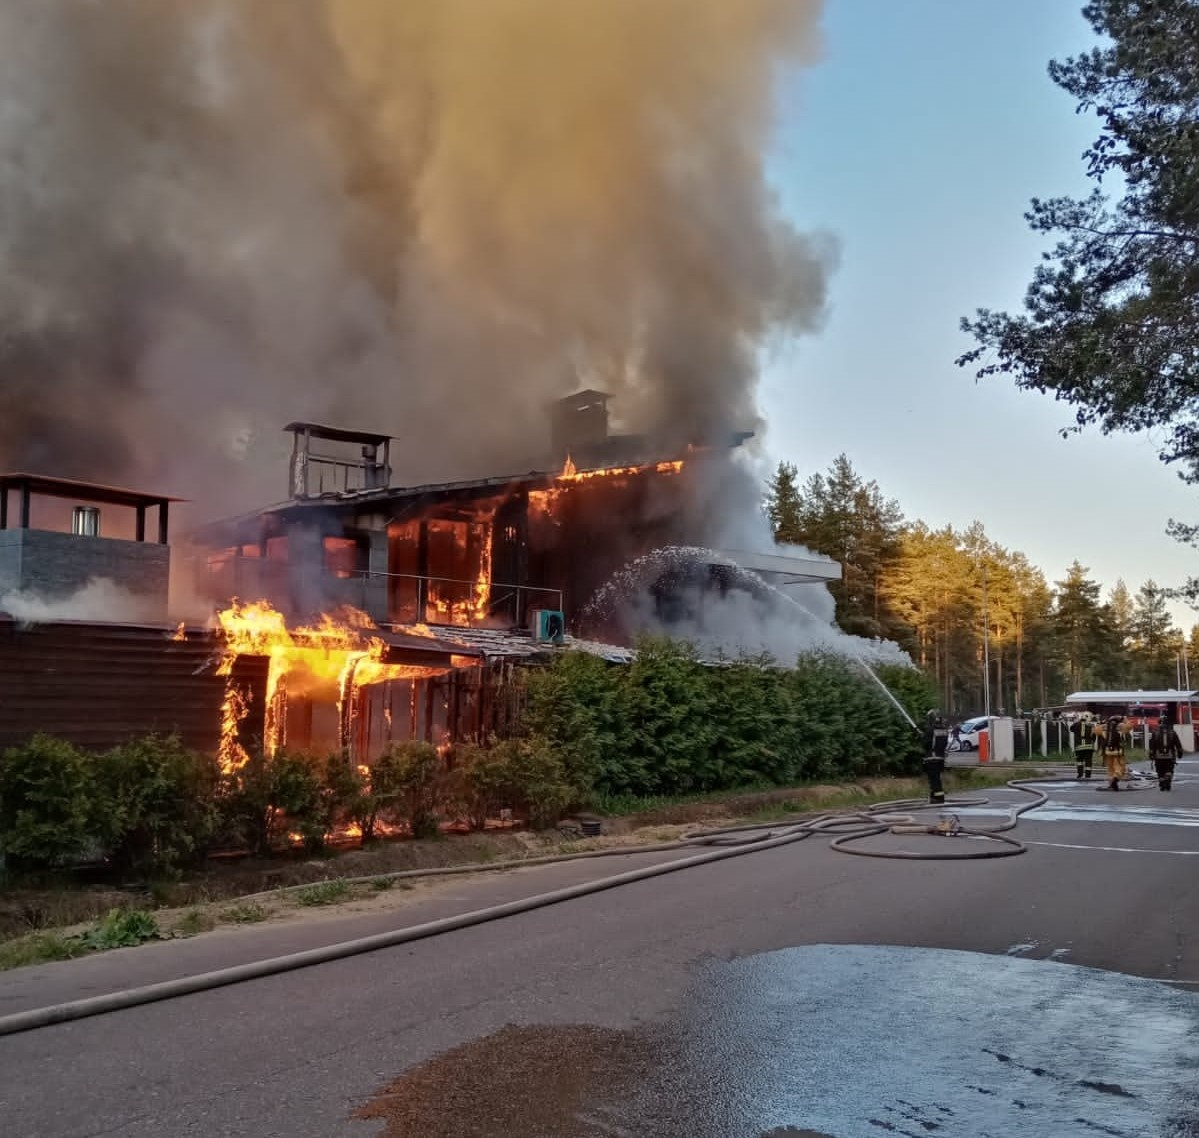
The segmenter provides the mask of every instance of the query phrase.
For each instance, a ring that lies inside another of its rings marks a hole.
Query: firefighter
[[[1119,779],[1128,777],[1128,771],[1123,738],[1121,732],[1122,716],[1113,716],[1108,719],[1103,731],[1102,742],[1103,753],[1107,775],[1109,779],[1109,790],[1119,791]]]
[[[1089,712],[1084,712],[1070,727],[1073,743],[1077,781],[1092,778],[1093,760],[1096,743],[1094,716]]]
[[[945,718],[939,711],[932,709],[927,712],[924,739],[924,744],[929,756],[924,759],[925,772],[929,782],[930,796],[930,804],[943,804],[946,799],[942,778],[946,764],[945,759],[949,738],[948,726]]]
[[[1149,741],[1149,757],[1155,769],[1158,779],[1159,791],[1171,791],[1176,761],[1183,755],[1183,747],[1170,718],[1167,713],[1160,720]]]

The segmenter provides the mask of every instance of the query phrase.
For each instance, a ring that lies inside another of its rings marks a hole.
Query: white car
[[[979,736],[988,730],[988,717],[976,717],[962,722],[958,729],[958,744],[957,749],[962,752],[970,752],[979,749]]]

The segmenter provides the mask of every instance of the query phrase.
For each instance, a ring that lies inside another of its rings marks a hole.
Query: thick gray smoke
[[[777,215],[762,172],[779,69],[812,64],[818,49],[819,0],[4,0],[0,19],[0,466],[144,485],[199,498],[209,511],[246,507],[283,496],[281,425],[303,417],[398,435],[397,478],[419,481],[493,471],[542,449],[545,401],[587,384],[622,395],[629,426],[695,437],[755,425],[755,351],[767,336],[809,331],[821,317],[830,243],[798,234]]]

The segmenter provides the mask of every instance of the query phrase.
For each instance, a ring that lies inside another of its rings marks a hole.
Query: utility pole
[[[982,606],[983,628],[984,666],[984,714],[989,718],[991,714],[990,679],[989,664],[989,621],[987,605],[987,568],[984,560],[982,567]]]

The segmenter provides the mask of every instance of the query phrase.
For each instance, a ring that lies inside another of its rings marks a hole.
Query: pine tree
[[[799,530],[803,544],[837,560],[842,566],[842,580],[830,586],[836,602],[836,623],[847,632],[872,637],[892,637],[902,632],[902,626],[886,608],[880,586],[887,569],[899,556],[904,519],[897,501],[886,499],[875,481],[863,482],[844,453],[835,458],[826,476],[816,473],[807,479],[800,493]]]
[[[800,498],[797,484],[798,470],[793,464],[780,462],[774,475],[768,484],[765,500],[765,509],[776,542],[787,544],[798,544],[802,543],[800,513]]]
[[[1138,671],[1139,687],[1174,687],[1177,679],[1176,661],[1181,644],[1181,636],[1175,628],[1167,606],[1168,592],[1150,579],[1142,585],[1134,599],[1130,630],[1131,654]]]
[[[1056,583],[1057,593],[1055,604],[1055,629],[1068,683],[1072,690],[1082,689],[1095,672],[1095,663],[1103,650],[1108,631],[1100,606],[1100,585],[1088,577],[1089,570],[1075,560],[1068,569],[1066,579]]]

